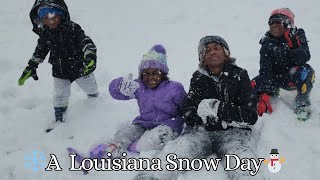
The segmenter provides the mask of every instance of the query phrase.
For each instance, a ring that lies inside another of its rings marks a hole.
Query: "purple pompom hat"
[[[143,57],[139,66],[139,74],[141,75],[143,70],[146,69],[151,68],[158,69],[163,73],[168,75],[169,69],[167,65],[167,61],[166,58],[167,58],[165,49],[162,45],[158,44],[156,45],[155,45],[143,55]]]

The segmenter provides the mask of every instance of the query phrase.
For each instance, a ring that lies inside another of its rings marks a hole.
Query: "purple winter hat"
[[[169,69],[167,65],[166,55],[166,51],[164,47],[162,45],[158,44],[156,45],[155,45],[143,55],[143,57],[139,66],[139,72],[140,76],[141,74],[144,69],[151,68],[160,69],[161,72],[168,75]]]

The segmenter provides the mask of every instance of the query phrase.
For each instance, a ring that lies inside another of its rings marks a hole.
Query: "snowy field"
[[[64,148],[72,146],[86,153],[92,145],[108,140],[123,125],[130,122],[139,112],[135,101],[116,101],[108,94],[108,83],[115,78],[132,72],[136,77],[141,57],[153,44],[162,43],[167,49],[170,79],[182,82],[187,91],[192,73],[196,70],[198,62],[197,48],[200,38],[206,35],[219,35],[225,38],[230,47],[231,55],[236,57],[239,66],[247,69],[251,79],[258,74],[260,46],[258,42],[268,28],[267,23],[270,13],[274,8],[290,7],[296,15],[296,25],[305,29],[309,44],[312,58],[309,64],[316,70],[316,77],[320,69],[320,54],[318,49],[320,45],[320,26],[319,1],[313,0],[296,1],[278,0],[248,0],[236,1],[226,0],[222,1],[212,0],[164,0],[160,1],[148,0],[127,1],[123,0],[66,0],[72,20],[80,24],[87,34],[93,39],[98,49],[98,67],[95,72],[101,94],[98,99],[88,99],[77,85],[73,85],[68,114],[68,122],[48,134],[43,132],[54,119],[52,102],[53,82],[50,65],[45,61],[38,69],[39,82],[34,81],[30,78],[23,87],[18,86],[17,81],[33,52],[38,38],[32,31],[29,13],[34,1],[28,0],[12,0],[1,3],[0,10],[0,123],[0,180],[58,180],[85,179],[100,180],[104,179],[113,180],[119,179],[130,180],[137,172],[93,172],[86,176],[79,172],[69,172],[69,158]],[[317,78],[311,96],[313,114],[308,122],[298,122],[290,108],[281,101],[275,102],[273,115],[264,115],[255,125],[258,155],[262,158],[269,158],[270,150],[276,148],[285,161],[280,172],[274,175],[267,170],[267,166],[263,164],[259,173],[263,173],[266,179],[279,180],[320,180],[320,109],[320,86]],[[50,154],[55,154],[64,170],[60,172],[34,172],[24,167],[24,155],[35,149],[43,151],[48,159]],[[227,179],[222,167],[217,171],[188,172],[180,176],[178,180],[191,180],[196,178],[202,180]],[[293,100],[295,94],[283,92],[281,97]]]

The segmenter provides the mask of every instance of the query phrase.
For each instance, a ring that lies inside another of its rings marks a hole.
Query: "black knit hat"
[[[221,45],[224,49],[226,55],[228,56],[230,55],[230,51],[229,47],[227,43],[222,37],[218,36],[206,36],[202,38],[199,43],[198,50],[199,56],[199,60],[201,60],[203,58],[206,48],[207,45],[211,43],[217,43]]]

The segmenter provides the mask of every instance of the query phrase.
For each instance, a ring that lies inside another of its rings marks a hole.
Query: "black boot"
[[[309,94],[305,94],[303,95],[298,95],[296,98],[295,110],[294,111],[298,116],[298,120],[305,121],[309,119],[311,115],[311,104],[309,98]]]
[[[307,94],[298,94],[295,99],[295,109],[296,111],[300,109],[298,108],[302,108],[306,106],[310,106],[311,104],[309,96],[309,93],[305,93]]]
[[[94,97],[98,97],[99,95],[99,91],[98,93],[92,94],[87,94],[89,98]]]
[[[67,109],[67,107],[54,107],[55,113],[55,115],[56,121],[60,121],[63,122],[64,118],[63,120],[63,116]]]

